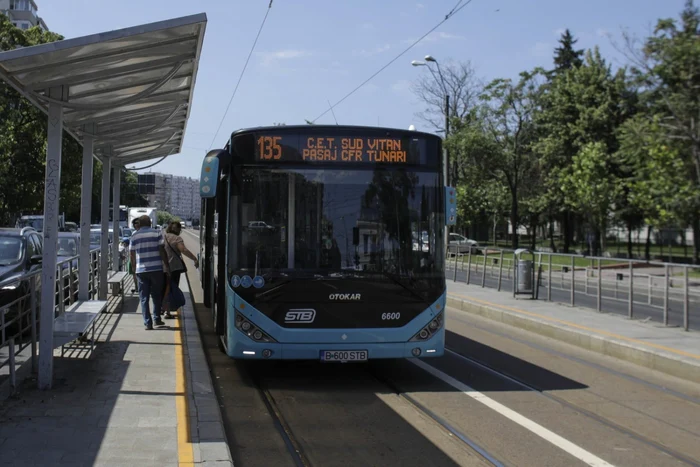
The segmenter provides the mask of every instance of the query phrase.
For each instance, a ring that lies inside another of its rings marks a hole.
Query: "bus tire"
[[[214,287],[214,299],[212,304],[213,310],[213,315],[215,332],[217,336],[223,336],[226,331],[225,320],[226,307],[225,304],[225,298],[219,298],[218,293],[217,287],[215,282]]]

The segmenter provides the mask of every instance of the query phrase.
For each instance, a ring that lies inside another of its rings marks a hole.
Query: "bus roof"
[[[273,131],[278,133],[297,132],[309,132],[311,133],[332,132],[352,130],[374,134],[385,132],[408,134],[429,138],[442,138],[435,134],[413,130],[383,127],[345,125],[307,125],[291,125],[269,126],[263,126],[238,129],[231,134],[231,138],[250,133],[264,131]]]

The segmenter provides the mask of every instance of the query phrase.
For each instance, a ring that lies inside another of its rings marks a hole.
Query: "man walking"
[[[139,295],[145,328],[149,330],[153,330],[153,325],[160,326],[166,325],[160,318],[165,280],[169,281],[170,273],[166,252],[164,248],[164,239],[162,231],[151,228],[151,220],[149,216],[145,215],[139,218],[139,230],[133,234],[130,240],[130,256],[132,263],[136,265],[135,270],[139,288]],[[150,297],[153,301],[153,321],[150,312]]]
[[[133,276],[134,287],[131,291],[132,294],[137,292],[138,288],[138,281],[135,274],[135,263],[131,259],[131,255],[129,255],[128,265],[128,273]],[[139,218],[134,218],[132,221],[132,227],[133,231],[132,235],[139,230]]]

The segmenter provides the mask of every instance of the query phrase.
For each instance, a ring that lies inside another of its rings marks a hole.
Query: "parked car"
[[[456,233],[449,233],[449,247],[448,251],[452,254],[456,252],[456,253],[463,254],[468,252],[471,246],[471,252],[475,254],[479,254],[479,245],[475,240],[471,240],[464,236]]]
[[[38,232],[32,227],[22,228],[0,228],[0,284],[0,306],[7,305],[26,295],[29,290],[30,285],[28,280],[21,280],[20,277],[28,273],[41,269],[42,253],[42,239]],[[24,299],[11,306],[5,317],[6,322],[15,318],[24,304]],[[8,336],[14,334],[19,329],[19,325],[14,325],[4,333]],[[37,278],[37,299],[40,299],[40,274]],[[23,328],[29,322],[23,322]],[[16,283],[11,280],[17,278]]]

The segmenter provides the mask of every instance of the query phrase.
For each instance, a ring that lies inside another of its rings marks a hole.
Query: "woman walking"
[[[171,274],[170,291],[163,303],[164,318],[169,319],[173,317],[169,311],[174,311],[183,306],[185,302],[184,295],[179,287],[180,277],[182,273],[188,271],[182,255],[184,255],[193,260],[196,269],[198,266],[198,261],[196,256],[185,247],[183,239],[180,237],[181,229],[181,223],[173,221],[167,226],[165,237],[165,248],[170,268]]]

